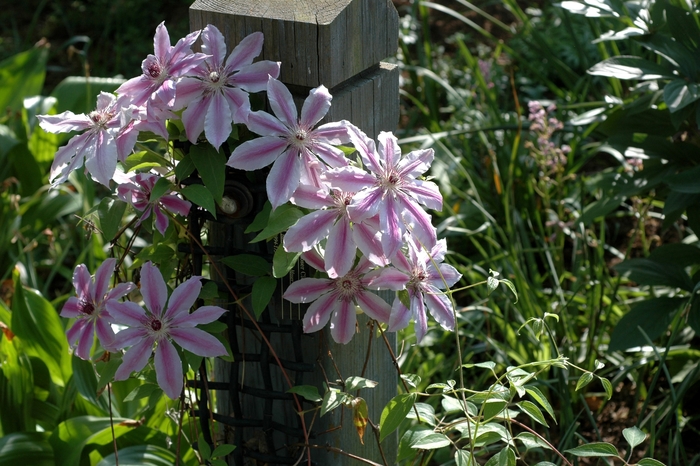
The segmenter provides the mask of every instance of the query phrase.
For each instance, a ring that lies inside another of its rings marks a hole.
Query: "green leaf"
[[[213,197],[210,191],[202,185],[194,184],[183,188],[181,192],[185,198],[202,207],[211,213],[216,219],[216,205]]]
[[[301,252],[286,252],[282,246],[280,245],[275,251],[273,258],[273,276],[277,278],[281,278],[287,275],[294,266],[301,255]]]
[[[104,198],[100,203],[98,209],[99,227],[105,241],[109,242],[113,240],[120,227],[123,216],[126,210],[127,204],[120,200],[108,198]]]
[[[346,379],[345,384],[345,391],[349,392],[362,389],[363,388],[375,388],[379,383],[362,377],[356,376],[351,376]]]
[[[99,382],[97,386],[97,391],[100,392],[112,381],[115,374],[122,362],[121,357],[117,357],[116,355],[112,354],[109,361],[106,363],[97,363],[98,370],[99,376]]]
[[[664,463],[652,458],[642,458],[637,464],[637,466],[665,466]]]
[[[88,444],[93,443],[99,438],[101,433],[111,439],[110,419],[106,417],[78,416],[67,420],[63,422],[54,430],[49,438],[49,442],[52,446],[55,454],[56,462],[62,466],[80,466],[80,462],[83,450]],[[115,437],[119,437],[131,429],[118,424],[127,419],[114,418],[112,422],[114,423]]]
[[[605,216],[618,208],[625,198],[621,196],[607,196],[602,199],[588,204],[584,207],[582,215],[577,220],[577,222],[587,226],[598,219]]]
[[[320,417],[342,405],[345,400],[347,395],[335,389],[329,389],[324,395],[322,400]]]
[[[456,450],[454,457],[456,466],[477,466],[478,464],[471,454],[468,450]]]
[[[671,243],[655,248],[649,256],[649,259],[661,263],[669,263],[684,267],[690,266],[696,264],[700,264],[700,248],[691,244],[679,243]],[[700,178],[700,173],[697,174]]]
[[[431,450],[440,448],[445,447],[451,445],[449,438],[443,434],[437,433],[433,433],[423,437],[415,442],[411,447],[415,449]]]
[[[613,388],[611,382],[606,378],[602,378],[601,376],[600,380],[604,388],[606,395],[607,400],[611,400],[613,393]]]
[[[151,191],[150,200],[154,201],[158,199],[168,192],[172,190],[173,186],[171,182],[166,178],[163,177],[159,178]]]
[[[252,223],[246,228],[244,232],[245,234],[261,231],[267,225],[270,215],[272,208],[270,202],[266,201],[264,205],[262,210],[256,215]]]
[[[15,466],[21,464],[36,466],[55,466],[53,449],[47,440],[47,434],[38,432],[17,432],[0,437],[0,466]]]
[[[109,466],[126,465],[171,466],[178,463],[174,453],[162,447],[154,445],[134,445],[118,449],[118,456],[119,462],[117,463],[114,452],[100,461],[96,466]]]
[[[322,401],[323,398],[320,395],[317,387],[308,385],[298,385],[300,386],[295,386],[286,391],[289,393],[293,393],[297,394],[301,396],[305,399],[312,402],[317,402]]]
[[[422,422],[424,422],[434,427],[436,423],[435,409],[429,404],[420,402],[416,402],[413,409],[409,411],[406,417],[408,419],[417,419]],[[418,416],[415,415],[417,410]]]
[[[57,85],[52,92],[51,95],[57,99],[57,112],[60,113],[68,110],[77,113],[88,113],[95,109],[96,105],[96,98],[99,92],[114,92],[119,86],[125,82],[125,79],[117,78],[86,77],[82,76],[71,76],[66,78]]]
[[[273,211],[270,214],[267,224],[263,229],[250,243],[253,243],[269,239],[285,231],[291,226],[293,225],[304,215],[302,211],[296,207],[290,204],[283,204]]]
[[[635,258],[623,262],[613,267],[621,274],[628,274],[629,279],[641,285],[660,286],[666,286],[683,289],[687,291],[692,291],[694,284],[684,268],[679,265],[660,262],[647,258]]]
[[[4,115],[9,111],[21,111],[23,104],[23,98],[41,94],[44,82],[48,52],[48,47],[37,47],[10,57],[0,62],[0,81],[2,85],[0,89],[0,112]]]
[[[485,420],[489,420],[499,415],[506,407],[508,403],[504,400],[499,398],[491,398],[486,400],[483,404],[483,415]]]
[[[234,256],[229,256],[221,259],[221,262],[235,271],[250,276],[261,276],[270,275],[271,271],[271,266],[265,259],[257,255],[249,254],[241,254]]]
[[[515,300],[512,304],[517,304],[519,299],[517,291],[514,284],[509,280],[507,279],[499,279],[499,283],[506,285],[511,291],[514,295],[515,296]]]
[[[538,407],[533,403],[529,401],[525,400],[520,402],[516,404],[522,411],[537,422],[547,427],[549,427],[542,413]]]
[[[228,455],[235,450],[236,446],[235,445],[225,444],[220,444],[212,453],[212,458],[224,457]]]
[[[486,462],[485,466],[515,466],[516,462],[515,454],[511,448],[505,446],[502,450],[492,457]]]
[[[403,289],[405,290],[400,290],[397,292],[397,296],[399,300],[407,309],[411,308],[410,300],[410,296],[408,290]]]
[[[546,443],[542,438],[537,435],[533,434],[529,432],[521,432],[514,438],[522,442],[526,449],[528,450],[536,448],[542,448],[551,450],[551,446]]]
[[[149,151],[140,151],[133,154],[129,155],[123,163],[125,171],[128,172],[145,169],[146,168],[162,167],[169,168],[171,163],[161,155],[157,153]]]
[[[153,384],[149,383],[146,383],[138,386],[127,395],[123,400],[125,402],[136,400],[149,397],[155,391],[160,389],[158,385]]]
[[[632,449],[638,446],[644,442],[646,438],[646,434],[637,427],[633,426],[634,427],[625,428],[622,433],[624,437]]]
[[[417,396],[414,392],[407,394],[400,394],[393,398],[383,409],[380,420],[380,443],[389,435],[394,432],[405,419],[408,413],[412,408]]]
[[[621,351],[633,347],[646,345],[647,341],[643,333],[639,331],[640,327],[652,341],[661,335],[669,325],[672,313],[687,302],[687,298],[677,297],[662,297],[649,299],[638,303],[618,322],[612,332],[608,349],[610,351]]]
[[[190,153],[191,159],[198,171],[204,185],[210,192],[216,204],[220,204],[224,190],[226,169],[225,168],[226,159],[224,155],[218,152],[209,144],[199,144],[190,147]]]
[[[409,428],[400,439],[397,458],[397,462],[410,458],[415,457],[416,452],[413,447],[419,440],[433,433],[433,430],[423,425],[416,425]]]
[[[663,91],[664,99],[671,113],[673,113],[700,99],[700,86],[696,83],[688,82],[683,79],[674,79],[665,86]]]
[[[566,452],[578,457],[614,457],[618,456],[618,451],[612,444],[604,442],[594,442],[570,449],[564,451]]]
[[[197,446],[201,456],[203,460],[210,460],[212,452],[210,445],[206,442],[202,433],[200,433],[198,439]]]
[[[576,391],[577,391],[586,386],[593,380],[594,376],[591,372],[584,372],[580,377],[577,383],[576,387]]]
[[[700,167],[695,167],[685,168],[684,170],[677,174],[667,177],[665,181],[667,182],[669,186],[674,192],[686,194],[696,194],[700,193],[700,188],[697,181],[700,174]]]
[[[596,76],[614,77],[620,79],[634,79],[645,80],[670,79],[674,77],[673,70],[663,65],[658,64],[637,56],[615,56],[607,59],[595,65],[587,73]]]
[[[487,279],[487,286],[488,292],[487,294],[489,295],[498,288],[499,280],[493,276],[489,276]]]
[[[183,180],[190,176],[194,171],[196,167],[193,162],[190,154],[188,153],[180,160],[176,166],[174,171],[175,175],[178,180]]]
[[[258,319],[260,316],[267,307],[277,287],[277,280],[272,277],[267,276],[263,277],[259,277],[253,284],[251,296],[253,311]]]
[[[78,391],[82,396],[96,407],[102,410],[102,415],[107,415],[109,407],[107,402],[103,397],[98,397],[97,390],[98,383],[94,368],[92,363],[81,359],[77,357],[72,358],[73,377],[73,381]]]
[[[13,273],[15,288],[12,305],[12,315],[11,328],[15,335],[21,339],[27,354],[40,358],[49,369],[52,381],[62,387],[71,375],[71,367],[68,346],[59,315],[50,303],[37,293],[23,288],[18,273]]]
[[[421,381],[421,377],[415,374],[401,374],[401,379],[405,380],[407,384],[415,388],[419,385]]]

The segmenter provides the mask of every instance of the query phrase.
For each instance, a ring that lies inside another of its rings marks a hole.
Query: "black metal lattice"
[[[187,386],[199,390],[198,406],[192,413],[200,418],[201,431],[209,444],[213,444],[209,424],[210,418],[226,427],[226,442],[237,446],[232,455],[235,466],[252,464],[283,465],[296,463],[303,452],[304,432],[301,419],[296,413],[293,395],[285,391],[289,388],[281,379],[281,364],[294,385],[303,385],[315,368],[315,363],[303,360],[302,339],[311,337],[302,333],[301,308],[287,316],[279,315],[282,304],[281,292],[290,281],[289,277],[277,283],[278,294],[255,324],[234,303],[222,318],[228,326],[228,339],[234,360],[228,366],[228,374],[218,373],[229,379],[209,381],[204,366],[200,367],[198,380],[189,380]],[[183,244],[180,249],[190,254],[194,273],[201,276],[206,255],[219,258],[243,253],[260,255],[271,262],[274,251],[269,250],[273,245],[263,242],[261,246],[249,245],[249,238],[243,232],[256,213],[262,210],[265,199],[264,186],[256,187],[240,174],[229,174],[223,199],[229,208],[227,212],[219,212],[218,221],[205,211],[193,209],[189,219],[189,227],[193,237],[200,238],[203,226],[208,222],[210,244],[205,246],[206,254],[200,246]],[[252,279],[225,269],[227,285],[219,284],[219,296],[228,296],[229,303],[250,292]],[[219,412],[214,412],[207,390],[214,390],[220,398],[229,399],[226,406],[219,405]],[[279,409],[295,414],[284,422],[276,420]],[[274,343],[279,362],[273,357],[266,340]],[[249,415],[253,404],[257,414]],[[198,182],[196,177],[182,183]],[[232,297],[229,288],[237,295]],[[210,240],[217,237],[215,244]]]

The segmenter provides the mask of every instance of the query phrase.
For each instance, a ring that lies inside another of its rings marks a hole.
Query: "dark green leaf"
[[[224,155],[218,152],[209,144],[201,144],[190,147],[190,153],[191,159],[197,169],[205,187],[209,190],[216,204],[220,204],[224,192],[225,176],[226,171],[225,168],[226,159]]]
[[[206,442],[202,433],[200,433],[198,438],[197,447],[200,454],[203,460],[210,460],[212,451],[210,445]]]
[[[17,112],[21,110],[24,98],[41,94],[44,82],[48,52],[48,47],[38,47],[12,56],[0,62],[0,81],[2,85],[0,89],[0,111],[4,116],[8,110]]]
[[[606,395],[607,400],[611,400],[613,392],[613,388],[611,382],[606,378],[600,378],[600,380],[604,388]]]
[[[127,205],[124,201],[108,198],[104,198],[100,203],[98,210],[98,215],[100,224],[99,227],[105,241],[109,242],[114,239],[115,236],[119,229]]]
[[[146,168],[159,167],[164,167],[168,168],[170,165],[169,161],[159,154],[149,151],[139,151],[127,157],[124,163],[124,167],[127,172],[133,171]]]
[[[533,403],[529,401],[525,400],[516,404],[522,411],[533,419],[537,422],[547,427],[549,427],[542,413],[538,407]]]
[[[700,166],[695,166],[697,167],[688,168],[677,174],[667,178],[667,183],[672,190],[676,192],[688,194],[696,194],[700,193],[700,189],[698,181],[698,177],[700,177]]]
[[[643,80],[670,79],[674,77],[673,70],[664,65],[660,65],[640,57],[636,56],[615,56],[607,59],[593,66],[587,73],[598,76],[614,77],[620,79],[636,79]]]
[[[127,395],[123,400],[125,402],[136,400],[149,397],[153,392],[160,389],[156,384],[146,383],[138,386]]]
[[[257,255],[249,254],[241,254],[234,256],[229,256],[221,259],[221,262],[235,271],[250,276],[259,276],[270,275],[271,271],[271,266],[265,259]]]
[[[410,296],[408,290],[403,289],[405,290],[400,290],[397,292],[397,296],[399,300],[407,309],[411,309],[410,300]]]
[[[412,445],[414,445],[423,438],[433,433],[433,430],[423,425],[417,425],[415,426],[411,426],[401,438],[399,444],[399,449],[397,458],[397,462],[413,457],[417,454]],[[476,466],[475,464],[470,466]]]
[[[212,452],[212,456],[213,458],[224,457],[228,455],[235,450],[236,446],[235,445],[225,444],[221,444]]]
[[[614,267],[620,274],[628,274],[629,279],[641,285],[662,286],[667,286],[692,291],[694,285],[690,277],[682,266],[662,262],[658,262],[650,258],[637,258],[624,261]]]
[[[99,92],[113,92],[126,80],[118,78],[110,78],[75,76],[71,76],[66,78],[56,86],[51,95],[57,99],[57,112],[60,113],[68,110],[78,113],[88,113],[95,109],[96,105],[96,98]]]
[[[637,464],[637,466],[665,466],[664,463],[652,458],[642,458]]]
[[[210,191],[202,185],[194,184],[183,188],[181,192],[185,198],[202,207],[211,213],[216,219],[216,205],[213,197]]]
[[[277,281],[274,277],[265,276],[257,278],[255,281],[252,288],[251,298],[253,311],[258,319],[260,316],[267,307],[277,287]]]
[[[482,408],[483,410],[483,415],[485,420],[489,420],[501,414],[508,404],[507,401],[503,400],[499,398],[490,398],[485,401]]]
[[[436,423],[435,409],[429,404],[420,402],[416,402],[413,409],[409,411],[406,417],[408,419],[416,419],[420,421],[430,425],[434,427]]]
[[[162,447],[154,445],[134,445],[118,449],[118,463],[117,463],[114,452],[100,461],[96,466],[118,466],[116,465],[129,466],[145,465],[152,466],[171,466],[178,463],[174,453]]]
[[[322,400],[320,417],[342,405],[345,400],[347,396],[346,394],[339,391],[340,390],[329,389],[325,394]]]
[[[451,445],[449,438],[443,434],[437,433],[431,433],[421,438],[415,442],[411,447],[415,449],[420,449],[429,450],[436,449],[444,447]]]
[[[613,457],[618,456],[617,449],[612,444],[603,442],[595,442],[587,444],[564,451],[578,457]]]
[[[253,243],[269,239],[285,231],[291,226],[293,225],[304,215],[302,211],[296,207],[290,204],[283,204],[273,211],[271,213],[267,223],[263,230],[250,242]]]
[[[183,180],[190,176],[194,171],[196,167],[193,162],[190,154],[186,154],[179,162],[176,166],[174,171],[175,175],[178,180]]]
[[[322,397],[320,395],[317,387],[308,385],[298,385],[300,386],[295,386],[286,391],[289,393],[295,393],[302,396],[305,399],[312,402],[317,402],[322,401]]]
[[[298,258],[301,256],[301,252],[286,252],[281,244],[276,250],[273,257],[273,276],[277,278],[282,278],[288,273],[297,262]]]
[[[624,437],[632,449],[638,446],[644,442],[646,438],[646,434],[637,427],[633,426],[634,427],[625,428],[622,433]]]
[[[633,347],[646,345],[647,341],[637,327],[642,328],[648,337],[653,340],[662,334],[666,329],[670,321],[671,313],[687,302],[687,298],[675,297],[663,297],[649,299],[636,304],[618,323],[612,332],[608,351],[620,351]]]
[[[266,201],[264,205],[262,210],[256,215],[252,223],[245,229],[244,233],[251,233],[261,231],[268,223],[270,215],[272,209],[269,201]]]
[[[412,408],[417,396],[414,392],[407,394],[400,394],[393,398],[383,409],[380,420],[380,442],[384,440],[387,436],[396,430],[406,417],[408,413]]]
[[[456,466],[477,466],[478,464],[474,459],[471,454],[468,450],[456,450],[454,457]]]
[[[653,250],[649,256],[649,259],[659,263],[674,264],[681,267],[685,267],[697,264],[700,264],[700,248],[690,244],[680,243],[671,243],[660,246]]]
[[[670,111],[673,113],[700,99],[700,88],[699,84],[687,82],[682,79],[677,79],[668,83],[664,88],[664,99]]]
[[[592,381],[594,377],[592,373],[590,372],[584,372],[580,377],[578,381],[577,380],[576,391],[577,391],[586,386]]]
[[[377,386],[378,382],[373,381],[362,377],[356,376],[351,376],[346,379],[345,384],[345,391],[349,392],[366,388],[373,388]]]
[[[0,437],[0,466],[16,466],[20,464],[35,466],[55,466],[53,449],[47,440],[48,434],[37,432],[17,432]]]

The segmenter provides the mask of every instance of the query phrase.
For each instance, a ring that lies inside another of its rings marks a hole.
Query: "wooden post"
[[[328,88],[333,98],[331,109],[322,123],[347,119],[374,138],[381,131],[391,131],[397,128],[399,113],[398,67],[381,61],[396,53],[398,42],[398,16],[391,0],[196,0],[190,8],[191,30],[198,30],[212,23],[223,33],[229,51],[247,35],[258,30],[264,33],[265,40],[261,59],[281,61],[280,80],[289,87],[299,105],[308,95],[309,90],[322,84]],[[396,395],[398,378],[396,370],[382,339],[370,334],[365,318],[358,320],[360,331],[347,346],[334,344],[327,329],[322,335],[302,339],[303,351],[318,368],[313,378],[303,380],[304,385],[316,385],[322,394],[324,376],[334,383],[339,373],[343,378],[362,375],[380,383],[375,389],[362,389],[359,395],[367,400],[370,419],[378,425],[382,408]],[[352,411],[339,408],[320,419],[315,417],[312,430],[317,435],[309,442],[322,447],[329,446],[381,464],[383,460],[369,425],[362,446],[353,424]],[[314,448],[311,459],[319,465],[353,465],[362,463],[347,456],[322,448]],[[210,246],[221,246],[224,237],[236,238],[235,249],[249,249],[243,234],[224,234],[211,227]],[[283,323],[289,320],[289,304],[277,299],[271,304],[272,322]],[[382,449],[388,465],[395,462],[398,442],[396,434],[382,442]],[[256,377],[255,371],[247,371],[246,383]],[[279,347],[274,350],[284,355],[290,348]],[[280,411],[281,423],[291,415]],[[395,348],[395,334],[386,334]],[[370,359],[364,361],[371,338]],[[313,417],[307,414],[307,427]],[[255,407],[249,406],[250,412],[256,412]],[[255,343],[254,338],[249,335],[248,340]],[[220,409],[227,411],[226,403]]]

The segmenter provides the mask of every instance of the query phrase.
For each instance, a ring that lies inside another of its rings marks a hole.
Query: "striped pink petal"
[[[181,361],[174,346],[166,339],[160,340],[155,351],[154,363],[156,371],[156,376],[158,384],[169,398],[176,399],[180,396],[183,388],[183,373]]]

